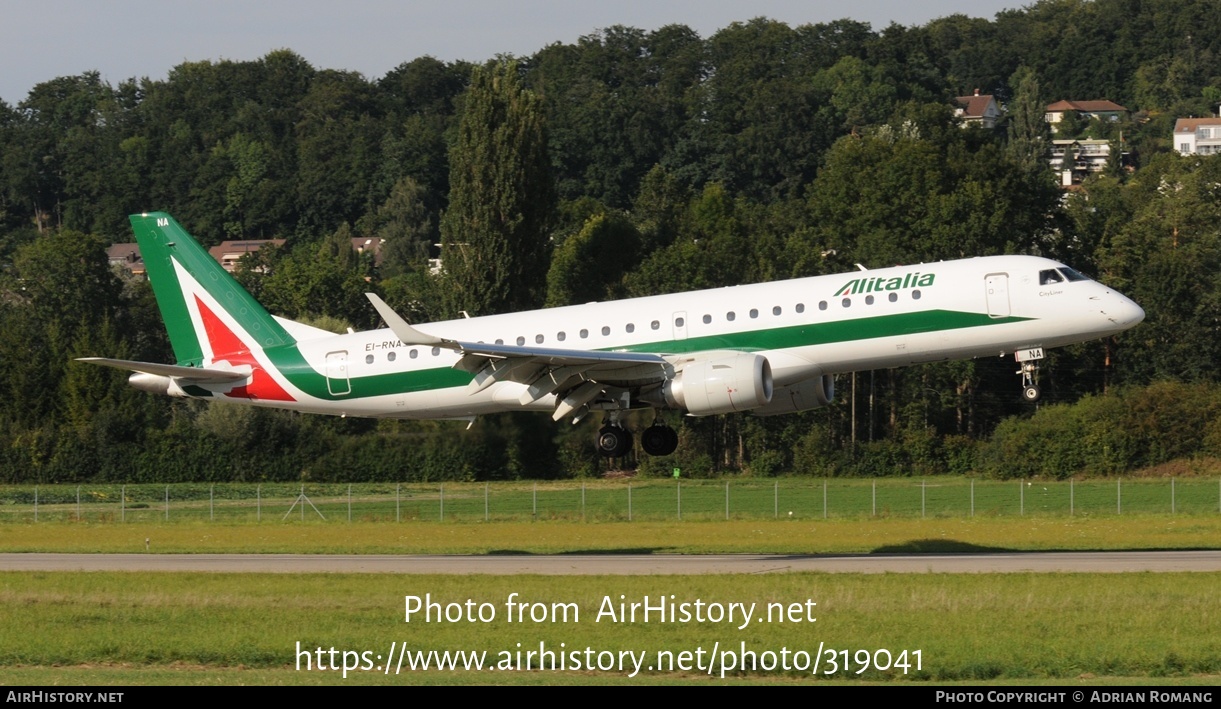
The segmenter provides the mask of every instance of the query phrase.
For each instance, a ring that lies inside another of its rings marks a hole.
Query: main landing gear
[[[678,443],[678,436],[675,429],[657,422],[650,426],[641,433],[641,444],[647,454],[657,456],[663,456],[671,454],[676,450]]]
[[[599,454],[605,457],[614,458],[622,457],[630,451],[633,440],[632,433],[620,423],[616,416],[608,420],[599,431],[596,443]],[[641,444],[645,453],[656,456],[669,455],[677,449],[678,437],[676,430],[656,421],[641,433]]]
[[[604,457],[613,458],[623,457],[632,447],[632,433],[616,422],[604,425],[599,431],[597,439],[598,453]]]
[[[1031,403],[1037,402],[1041,396],[1041,392],[1036,382],[1038,369],[1038,361],[1045,357],[1041,347],[1015,352],[1015,357],[1021,368],[1016,372],[1022,376],[1022,400]]]

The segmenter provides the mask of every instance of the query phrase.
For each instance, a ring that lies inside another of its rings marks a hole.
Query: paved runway
[[[1221,571],[1221,551],[1049,552],[924,555],[773,555],[751,554],[709,555],[519,555],[461,556],[335,555],[116,554],[0,553],[0,571],[115,571],[160,572],[482,574],[597,575],[684,575],[734,573],[828,572],[833,573],[957,573],[1086,572],[1090,573]]]

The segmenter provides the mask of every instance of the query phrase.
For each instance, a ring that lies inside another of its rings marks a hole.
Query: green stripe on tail
[[[232,277],[224,268],[169,215],[161,211],[129,216],[178,364],[186,366],[202,366],[203,350],[200,341],[207,335],[201,330],[197,331],[191,318],[187,303],[188,294],[173,265],[174,260],[263,348],[294,344],[295,340]]]

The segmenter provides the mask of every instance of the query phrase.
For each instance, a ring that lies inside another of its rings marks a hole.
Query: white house
[[[1175,149],[1182,155],[1209,155],[1221,152],[1221,118],[1181,118],[1176,120],[1173,139]]]
[[[977,124],[985,128],[993,128],[1002,115],[998,104],[992,95],[981,95],[977,88],[972,96],[960,96],[955,99],[956,106],[954,114],[963,121],[964,125]]]

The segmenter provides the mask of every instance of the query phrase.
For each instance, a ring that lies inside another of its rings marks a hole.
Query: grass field
[[[762,576],[610,577],[43,573],[0,572],[0,683],[11,685],[120,684],[586,684],[884,682],[1216,685],[1221,679],[1221,608],[1215,599],[1221,573],[903,575],[785,574]],[[573,512],[581,485],[510,485],[498,495],[526,510],[484,521],[482,486],[414,494],[422,509],[449,504],[444,521],[422,514],[406,519],[401,488],[397,521],[387,515],[387,488],[367,493],[368,508],[347,522],[346,487],[305,489],[325,516],[288,514],[290,489],[266,506],[258,487],[252,516],[247,486],[221,504],[210,486],[172,490],[169,518],[149,502],[151,486],[123,496],[124,511],[75,514],[75,488],[56,488],[60,500],[40,489],[38,522],[33,518],[33,494],[9,504],[0,528],[0,551],[145,552],[210,553],[710,553],[714,552],[889,553],[1022,550],[1215,549],[1221,546],[1221,515],[1208,508],[1211,481],[1177,481],[1172,514],[1167,483],[1103,483],[1111,497],[1093,500],[1088,483],[1049,488],[1043,508],[1035,486],[996,485],[1025,508],[983,502],[991,492],[976,482],[974,515],[961,501],[971,499],[969,480],[905,481],[889,486],[854,480],[827,489],[845,512],[821,515],[822,485],[806,485],[806,510],[776,519],[776,485],[731,481],[729,521],[724,520],[725,483],[663,482],[633,490],[633,520],[613,511],[627,490],[625,485],[585,486],[585,519]],[[816,620],[676,623],[596,620],[605,603],[639,602],[646,596],[681,603],[753,604],[760,611],[814,601]],[[383,672],[393,642],[399,651],[475,652],[498,669]],[[488,603],[497,616],[488,622],[403,622],[406,595],[448,603]],[[508,622],[505,602],[513,592],[532,604],[574,604],[570,620]],[[538,650],[571,652],[576,649],[603,669],[519,670]],[[317,670],[318,647],[341,668],[346,658],[367,670]],[[619,658],[642,658],[639,672],[617,665]],[[90,503],[105,511],[117,506],[114,497]],[[850,669],[827,672],[832,660]],[[877,669],[901,659],[905,668]],[[1122,509],[1106,510],[1122,494]]]
[[[1221,620],[1215,593],[1221,574],[1147,574],[849,575],[803,574],[679,577],[489,577],[353,575],[115,574],[7,573],[0,575],[0,624],[7,639],[0,649],[0,682],[39,685],[71,683],[445,684],[490,683],[523,684],[763,681],[784,683],[856,680],[898,682],[1045,682],[1215,684],[1221,674]],[[399,671],[384,669],[393,642],[414,651],[472,651],[496,669],[410,670],[411,654]],[[606,615],[607,608],[647,598],[707,607],[703,622],[634,621]],[[405,623],[405,596],[427,596],[440,605],[486,604],[484,621],[469,622],[460,609],[447,621],[425,622],[420,612]],[[712,607],[755,603],[751,623],[712,617]],[[506,602],[514,592],[532,609],[512,618]],[[557,653],[547,670],[538,667],[540,646]],[[318,670],[318,647],[328,669]],[[351,671],[343,677],[344,651]],[[767,610],[786,609],[767,619]],[[551,604],[566,604],[564,615]]]
[[[478,554],[607,553],[904,553],[988,551],[1214,549],[1221,547],[1221,515],[1208,515],[1145,515],[1126,517],[937,518],[933,519],[887,518],[860,520],[763,520],[636,522],[572,522],[568,521],[440,523],[355,522],[351,524],[206,522],[52,523],[0,525],[0,552],[212,553]]]
[[[1204,477],[1065,481],[985,481],[959,477],[840,479],[787,478],[783,479],[571,481],[528,483],[364,484],[299,484],[57,485],[0,487],[0,524],[60,521],[104,523],[209,521],[214,522],[475,522],[529,520],[636,521],[765,519],[924,518],[1128,516],[1151,514],[1221,514],[1221,479]]]

